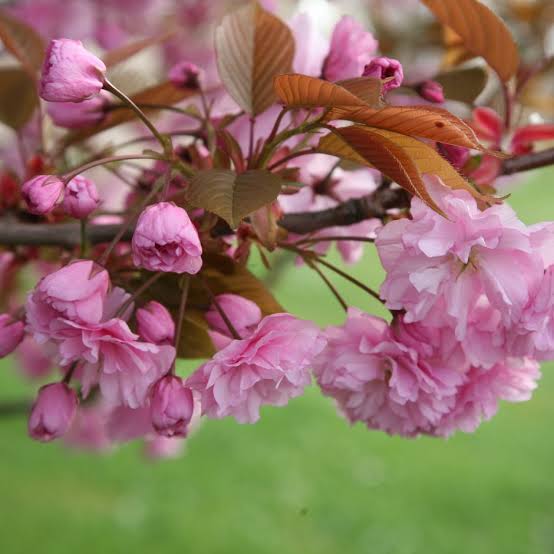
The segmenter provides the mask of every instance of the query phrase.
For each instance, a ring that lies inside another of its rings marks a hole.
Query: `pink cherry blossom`
[[[31,410],[28,423],[28,430],[29,434],[33,439],[45,442],[56,439],[64,435],[69,428],[76,413],[78,402],[77,396],[74,390],[64,383],[55,383],[46,385],[41,388]]]
[[[183,438],[177,437],[169,437],[158,435],[146,437],[144,443],[144,455],[152,461],[170,459],[179,457],[183,451],[186,442]]]
[[[70,320],[78,323],[91,324],[99,323],[102,318],[109,285],[109,277],[107,272],[89,260],[78,260],[44,277],[29,295],[27,301],[27,320],[29,331],[40,344],[48,340],[62,338],[62,331],[68,329],[65,320]]]
[[[127,324],[121,319],[112,319],[96,325],[81,325],[68,322],[68,325],[80,332],[60,344],[60,354],[64,367],[75,361],[83,360],[85,364],[76,370],[76,377],[81,381],[84,396],[88,395],[91,388],[98,383],[104,400],[111,406],[126,406],[134,409],[144,405],[150,386],[169,370],[175,359],[175,347],[167,345],[159,345],[138,341],[139,336],[131,332]]]
[[[17,348],[23,339],[25,326],[23,321],[15,320],[8,314],[0,314],[0,358],[7,356]]]
[[[155,301],[151,301],[142,308],[138,309],[136,313],[136,317],[138,326],[138,332],[141,337],[148,342],[156,344],[173,344],[175,337],[175,324],[171,315],[167,309],[161,304]]]
[[[64,38],[52,40],[47,49],[42,70],[39,93],[43,99],[52,102],[79,102],[86,100],[99,93],[103,87],[105,78],[106,66],[101,60],[84,48],[81,42]]]
[[[186,386],[181,378],[174,375],[168,375],[163,377],[153,385],[150,395],[150,412],[152,420],[152,424],[157,433],[168,437],[177,436],[185,437],[188,433],[188,429],[194,412],[194,400],[192,390]]]
[[[351,423],[361,421],[370,428],[380,429],[392,434],[411,436],[431,431],[452,408],[457,388],[463,381],[464,359],[453,336],[445,342],[440,331],[421,327],[402,329],[403,323],[396,324],[400,329],[392,330],[385,321],[350,307],[346,323],[339,327],[331,327],[326,330],[327,346],[314,362],[314,373],[323,393],[334,398],[339,408]]]
[[[65,444],[73,448],[93,452],[104,452],[110,449],[112,442],[107,434],[106,421],[107,416],[106,409],[100,404],[94,404],[90,406],[81,405],[78,409],[75,417],[69,429],[63,438]]]
[[[366,77],[372,77],[384,80],[389,79],[387,82],[383,83],[383,94],[401,86],[404,77],[402,65],[398,60],[385,57],[377,57],[372,59],[364,67],[362,75]]]
[[[262,313],[257,304],[243,297],[233,294],[227,293],[219,295],[215,299],[218,305],[242,339],[244,339],[250,336],[262,318]],[[208,332],[216,348],[220,349],[228,345],[233,339],[231,332],[214,303],[205,314],[205,318],[210,328]]]
[[[196,274],[202,266],[202,249],[197,232],[186,211],[171,202],[161,202],[150,206],[144,210],[139,218],[132,240],[133,260],[136,266],[145,268],[151,271],[159,271]]]
[[[28,379],[42,379],[54,369],[54,360],[56,353],[56,349],[51,345],[38,344],[32,337],[26,336],[20,345],[16,352],[17,363],[17,367]]]
[[[187,385],[201,393],[202,412],[212,418],[232,416],[240,423],[254,423],[260,418],[259,410],[262,405],[284,406],[291,398],[301,395],[304,389],[310,382],[308,370],[314,358],[324,347],[325,342],[315,325],[295,318],[288,314],[274,314],[263,319],[248,339],[235,340],[217,353],[211,360],[200,367],[187,379]]]
[[[101,90],[101,93],[81,102],[52,102],[47,105],[47,112],[56,126],[70,129],[76,129],[100,123],[105,117],[107,113],[106,109],[109,103],[110,97],[109,93]]]
[[[390,309],[405,310],[407,322],[433,318],[435,325],[447,324],[453,326],[459,339],[466,337],[469,313],[484,294],[489,303],[501,312],[503,324],[509,327],[520,319],[524,308],[534,296],[542,280],[544,265],[540,254],[532,247],[530,230],[516,216],[507,204],[496,205],[483,211],[479,210],[473,197],[466,191],[452,191],[443,186],[437,178],[427,178],[427,187],[448,218],[441,216],[417,199],[412,199],[411,218],[389,223],[378,232],[376,246],[387,275],[381,289],[381,294]]]
[[[329,52],[324,63],[323,74],[324,78],[331,81],[336,81],[349,78],[358,77],[377,49],[378,43],[372,35],[364,29],[362,25],[349,16],[344,16],[337,24],[333,31]]]
[[[322,69],[329,47],[329,41],[322,35],[315,19],[306,13],[300,13],[293,18],[289,24],[294,36],[296,45],[293,67],[295,72],[315,77],[320,77],[322,73]]]
[[[27,205],[29,212],[38,215],[43,215],[51,211],[59,200],[64,189],[64,184],[57,176],[51,175],[40,175],[24,183],[21,190],[22,195]]]
[[[100,203],[99,195],[95,184],[87,178],[78,175],[71,180],[66,186],[63,203],[64,211],[69,215],[78,219],[83,219],[87,217],[97,208]]]
[[[432,434],[442,436],[451,436],[457,429],[470,434],[475,431],[482,421],[490,420],[497,413],[499,400],[511,402],[521,402],[529,400],[540,376],[539,366],[537,362],[526,358],[509,358],[488,370],[472,368],[466,377],[466,383],[460,389],[455,399],[455,405],[448,415],[444,417]]]

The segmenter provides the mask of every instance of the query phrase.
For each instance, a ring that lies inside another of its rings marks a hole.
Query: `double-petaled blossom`
[[[404,77],[402,64],[398,60],[385,57],[375,57],[365,65],[362,75],[366,77],[372,77],[387,81],[383,83],[382,89],[384,94],[396,88],[400,87],[403,81]]]
[[[340,410],[351,423],[361,422],[370,428],[405,436],[429,435],[448,436],[459,430],[470,433],[496,413],[499,401],[520,402],[529,399],[540,375],[536,363],[527,358],[503,358],[489,367],[479,367],[472,364],[462,344],[448,327],[431,327],[421,323],[408,323],[398,315],[390,326],[383,320],[350,308],[345,325],[326,329],[327,346],[314,362],[314,373],[324,394],[334,398]]]
[[[109,286],[109,277],[107,272],[89,260],[78,260],[44,277],[29,295],[27,301],[27,321],[29,330],[40,344],[53,339],[62,339],[67,328],[65,320],[85,324],[98,324],[102,319]]]
[[[381,289],[381,295],[392,310],[406,310],[406,321],[432,321],[435,326],[449,325],[455,328],[457,337],[461,340],[466,336],[471,312],[484,296],[487,303],[500,312],[502,325],[508,329],[520,320],[524,309],[536,294],[542,280],[545,268],[541,254],[532,243],[531,230],[518,220],[512,209],[507,204],[495,205],[480,212],[473,197],[466,191],[452,191],[443,186],[439,180],[429,178],[426,185],[447,217],[443,217],[417,199],[412,200],[411,218],[389,223],[378,232],[376,245],[387,275]]]
[[[339,408],[350,422],[361,421],[370,428],[380,429],[389,433],[411,436],[431,431],[452,408],[456,392],[463,379],[462,368],[454,366],[461,358],[455,341],[445,341],[441,352],[434,354],[432,344],[410,339],[408,345],[397,338],[385,321],[351,308],[344,326],[328,328],[325,333],[327,346],[314,362],[314,372],[323,393],[336,399]],[[434,330],[433,342],[440,343],[442,338],[439,330]]]
[[[47,112],[54,124],[60,127],[70,129],[75,129],[100,123],[106,116],[109,103],[109,94],[105,91],[101,91],[101,93],[81,102],[50,102],[47,107]]]
[[[137,310],[136,315],[139,335],[148,342],[156,344],[173,344],[175,337],[175,323],[169,311],[161,303],[154,301],[150,301],[144,307]]]
[[[24,328],[25,326],[23,322],[19,320],[15,320],[8,314],[0,314],[0,358],[7,356],[17,348],[23,339],[24,335]]]
[[[64,189],[64,182],[55,175],[39,175],[24,183],[21,190],[22,196],[27,205],[29,212],[38,215],[43,215],[51,211],[59,201]]]
[[[90,180],[82,176],[78,175],[71,180],[67,185],[64,192],[63,207],[65,212],[72,217],[79,219],[83,219],[87,217],[97,208],[100,203],[100,198],[95,184]]]
[[[83,325],[67,322],[68,326],[79,332],[60,344],[60,355],[64,366],[77,361],[85,362],[74,373],[81,382],[85,397],[94,385],[98,384],[103,398],[109,406],[127,406],[131,408],[138,408],[144,405],[151,385],[169,370],[175,358],[175,347],[167,345],[160,345],[139,341],[138,335],[134,334],[123,320],[115,318],[96,325]]]
[[[106,67],[102,61],[86,49],[80,41],[62,38],[51,41],[46,52],[40,81],[39,94],[44,100],[52,102],[80,102],[86,100],[99,93],[104,86]]]
[[[220,312],[221,310],[241,339],[245,339],[251,335],[262,318],[262,313],[258,305],[251,301],[245,298],[234,294],[227,293],[216,296],[217,307],[214,302],[204,316],[210,328],[208,332],[215,346],[218,350],[228,345],[233,339],[232,333]]]
[[[276,314],[264,318],[248,338],[241,340],[234,340],[227,346],[221,350],[209,361],[197,369],[186,381],[187,385],[201,394],[202,413],[212,418],[232,416],[240,423],[254,423],[260,418],[259,410],[262,405],[284,406],[291,398],[301,395],[310,381],[309,369],[314,358],[324,348],[325,342],[315,324],[297,319],[288,314]]]
[[[174,375],[168,375],[163,377],[153,385],[150,395],[150,411],[153,427],[157,433],[168,437],[179,436],[183,437],[187,436],[194,409],[194,400],[192,390],[186,386],[181,378]]]
[[[360,75],[364,67],[375,54],[378,44],[374,37],[364,29],[360,23],[348,16],[344,16],[337,24],[333,31],[329,52],[323,66],[323,75],[325,79],[332,81],[356,77]]]
[[[133,260],[136,266],[155,271],[196,274],[202,266],[202,248],[198,234],[186,211],[171,202],[161,202],[147,207],[140,216],[132,239]]]
[[[69,428],[77,411],[78,399],[74,390],[64,383],[55,383],[43,386],[40,390],[31,410],[28,422],[28,431],[30,436],[36,440],[47,442],[58,438],[64,435]]]

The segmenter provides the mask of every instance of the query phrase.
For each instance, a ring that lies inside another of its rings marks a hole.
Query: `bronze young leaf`
[[[227,15],[216,30],[215,39],[215,47],[220,78],[230,95],[245,112],[254,116],[264,111],[272,105],[276,99],[272,81],[274,76],[291,70],[295,47],[292,33],[286,24],[272,14],[264,10],[256,3],[251,3]]]
[[[477,0],[421,0],[434,14],[440,22],[449,27],[460,37],[466,49],[476,55],[483,57],[504,82],[510,80],[517,72],[519,65],[519,56],[517,46],[510,32],[502,20],[487,7]]]

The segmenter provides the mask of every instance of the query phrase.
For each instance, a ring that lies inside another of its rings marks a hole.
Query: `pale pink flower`
[[[105,118],[107,113],[106,109],[109,103],[110,98],[109,93],[101,90],[101,93],[81,102],[52,102],[47,105],[47,112],[54,124],[60,127],[70,129],[77,129],[88,126],[98,124]]]
[[[144,443],[144,455],[152,461],[164,459],[170,459],[179,457],[182,453],[184,449],[186,441],[182,438],[178,437],[169,437],[158,435],[146,437]]]
[[[40,96],[45,100],[52,102],[79,102],[86,100],[99,93],[103,87],[105,79],[106,66],[100,59],[85,49],[80,41],[62,38],[51,41],[47,49],[43,66],[39,90]]]
[[[535,361],[525,358],[509,358],[487,370],[473,368],[466,376],[466,382],[460,389],[455,400],[455,405],[448,415],[444,417],[432,434],[442,436],[449,436],[458,430],[468,433],[474,432],[483,421],[488,421],[496,414],[500,400],[511,402],[521,402],[529,400],[540,376],[539,365]]]
[[[63,204],[64,211],[69,215],[78,219],[83,219],[87,217],[97,208],[100,203],[99,195],[95,184],[87,178],[78,175],[71,180],[67,185],[65,190]]]
[[[319,330],[311,323],[299,320],[288,314],[276,314],[264,318],[253,333],[246,339],[233,341],[218,353],[208,362],[200,367],[187,379],[186,384],[201,393],[202,412],[212,418],[232,416],[240,423],[254,423],[260,418],[259,410],[262,405],[284,406],[291,398],[301,395],[304,389],[310,382],[309,368],[315,356],[321,351],[325,344],[325,339],[321,338]]]
[[[294,36],[296,45],[295,56],[293,62],[293,68],[295,72],[315,77],[320,77],[322,73],[322,67],[329,49],[329,42],[321,33],[315,20],[306,13],[302,13],[295,16],[289,24]]]
[[[331,81],[336,81],[360,76],[364,67],[370,60],[377,50],[378,43],[372,35],[364,29],[362,25],[349,16],[344,16],[337,24],[333,31],[329,52],[324,63],[323,72],[324,78]]]
[[[198,234],[186,211],[171,202],[161,202],[150,206],[144,210],[139,218],[132,240],[133,261],[135,265],[153,271],[158,271],[196,274],[202,266],[202,249]]]
[[[118,406],[108,410],[106,418],[106,432],[110,441],[122,443],[155,434],[151,421],[150,410],[149,406],[144,406],[134,409],[124,406]]]
[[[372,77],[384,80],[391,79],[382,84],[383,95],[392,90],[401,86],[404,77],[402,65],[398,60],[385,57],[375,57],[364,67],[362,75],[366,77]]]
[[[39,392],[31,411],[28,422],[28,430],[29,434],[33,439],[45,442],[56,439],[64,435],[69,428],[76,413],[78,404],[78,399],[74,390],[64,383],[53,383],[42,387]]]
[[[127,406],[134,409],[144,405],[150,386],[169,370],[175,358],[175,347],[167,345],[158,345],[139,341],[138,336],[131,332],[127,324],[122,319],[112,319],[96,325],[79,325],[68,322],[69,326],[79,331],[79,334],[65,340],[60,346],[60,355],[64,366],[74,361],[82,360],[86,363],[76,371],[76,377],[81,380],[84,396],[88,395],[91,387],[98,383],[104,399],[109,406]]]
[[[139,335],[148,342],[156,344],[173,344],[175,337],[175,324],[171,315],[167,309],[161,304],[155,301],[151,301],[143,307],[137,310],[135,315],[137,320]]]
[[[380,429],[392,434],[411,436],[428,432],[452,409],[457,388],[463,381],[465,359],[452,335],[420,326],[404,327],[404,322],[398,322],[392,331],[386,321],[350,308],[345,325],[338,327],[331,327],[326,330],[327,346],[314,362],[314,373],[323,392],[335,399],[339,408],[351,423],[361,421],[370,428]]]
[[[535,295],[542,279],[544,268],[541,255],[532,247],[530,230],[516,216],[512,209],[506,204],[495,205],[483,211],[479,210],[473,197],[466,191],[446,189],[437,178],[426,178],[429,192],[448,217],[441,216],[418,199],[412,199],[411,218],[394,221],[379,230],[376,243],[379,255],[388,274],[381,288],[381,295],[392,310],[406,310],[406,321],[433,320],[434,325],[448,324],[455,328],[458,339],[465,339],[469,314],[483,294],[491,305],[501,313],[503,325],[509,327],[519,320],[525,307]]]
[[[243,297],[233,294],[227,293],[216,296],[217,303],[241,338],[244,339],[250,336],[262,318],[262,313],[257,304]],[[208,332],[215,346],[218,350],[228,345],[233,339],[231,332],[220,313],[213,303],[210,308],[205,314],[205,318],[210,328]]]
[[[29,212],[38,215],[43,215],[51,211],[55,206],[59,200],[64,189],[64,183],[56,175],[39,175],[24,183],[21,189],[22,196],[27,205]]]
[[[0,314],[0,358],[7,356],[17,348],[23,339],[25,326],[23,321],[13,319],[13,317],[8,314]]]
[[[157,433],[168,437],[177,436],[183,437],[187,436],[194,409],[194,400],[192,390],[186,386],[181,378],[174,375],[168,375],[163,377],[153,385],[150,395],[150,411],[153,427]]]
[[[56,353],[55,348],[51,345],[39,344],[31,337],[27,335],[22,342],[16,353],[18,369],[29,379],[42,379],[52,371],[54,367],[54,360]]]
[[[107,416],[105,408],[100,404],[95,404],[91,406],[79,406],[75,417],[68,431],[64,436],[64,443],[69,446],[78,449],[94,452],[103,452],[108,451],[112,443],[107,433],[106,424],[106,420]]]
[[[62,338],[67,326],[63,321],[70,320],[78,323],[89,324],[95,324],[100,322],[102,318],[109,285],[109,274],[90,260],[78,260],[54,272],[40,280],[36,287],[29,295],[27,301],[27,317],[28,329],[39,343],[43,343],[48,340]]]

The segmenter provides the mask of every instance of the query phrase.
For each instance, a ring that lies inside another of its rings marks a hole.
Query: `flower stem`
[[[136,299],[155,283],[164,273],[162,272],[157,272],[148,279],[137,289],[133,293],[120,307],[117,311],[115,317],[121,317]]]
[[[234,339],[241,340],[241,337],[225,312],[219,303],[214,294],[209,287],[205,280],[201,278],[201,282],[204,288],[210,297],[210,298],[216,309],[222,318],[227,327]]]
[[[124,93],[107,80],[104,82],[104,89],[111,93],[118,98],[132,109],[152,133],[160,143],[165,152],[169,155],[172,149],[169,137],[164,137],[157,129],[135,102]]]
[[[181,341],[185,315],[186,307],[190,286],[190,277],[186,274],[182,279],[181,284],[182,290],[181,297],[177,319],[177,326],[175,340],[175,344],[176,356],[178,356]]]

